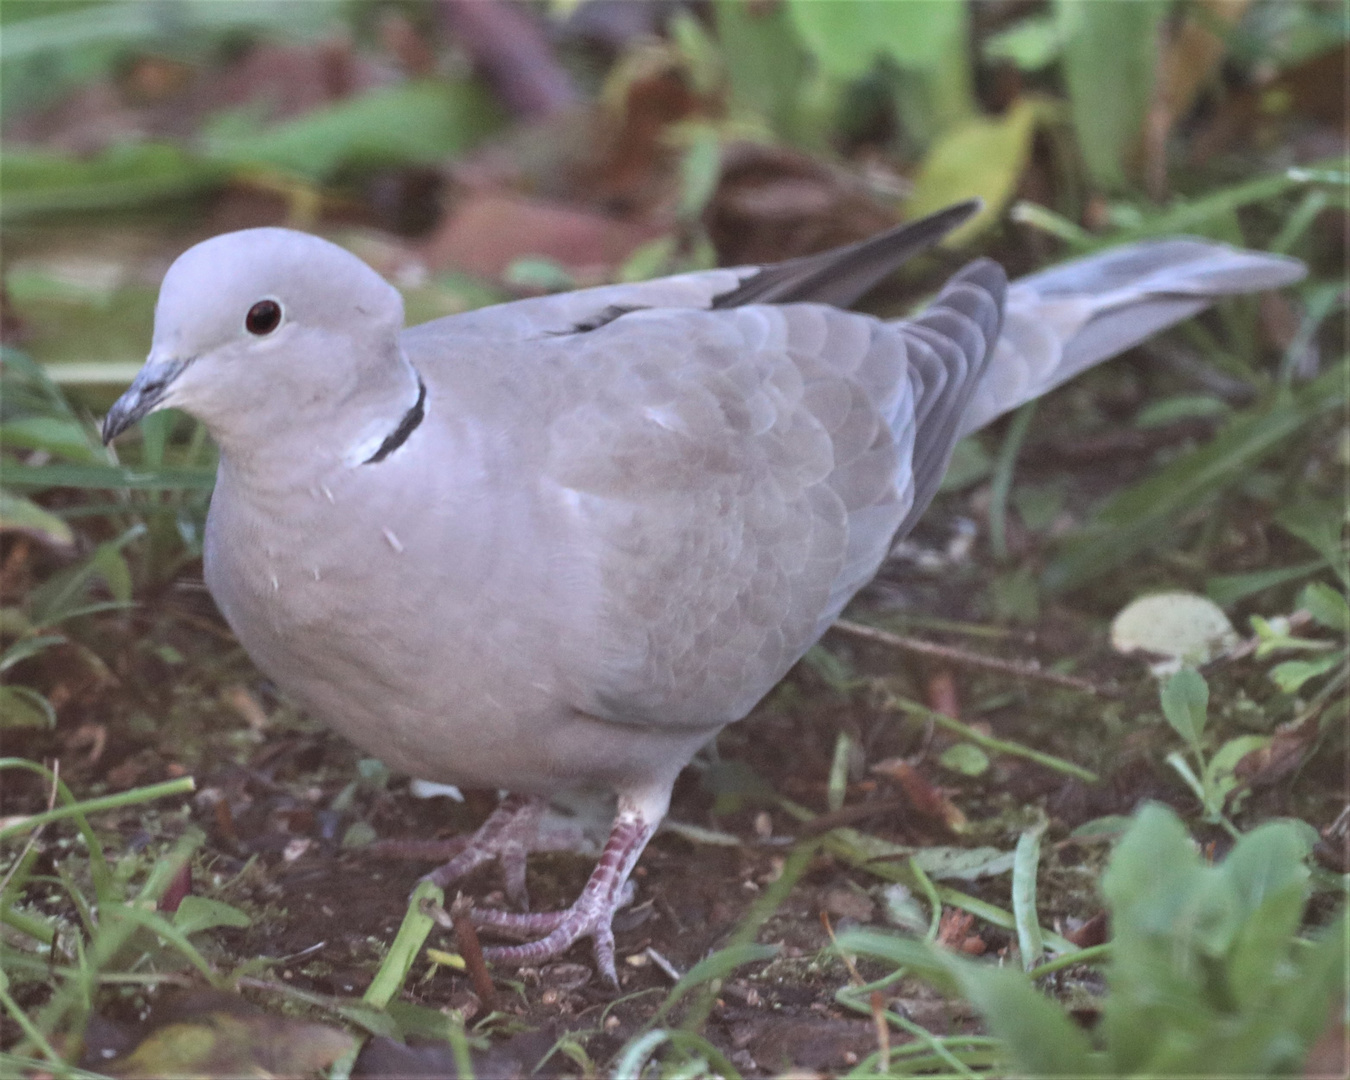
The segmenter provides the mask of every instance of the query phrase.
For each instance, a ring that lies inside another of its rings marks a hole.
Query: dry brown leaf
[[[580,281],[601,281],[641,245],[667,232],[660,222],[621,219],[586,209],[502,191],[469,191],[421,251],[423,262],[433,270],[452,268],[484,278],[497,279],[517,258],[542,257],[556,261]]]

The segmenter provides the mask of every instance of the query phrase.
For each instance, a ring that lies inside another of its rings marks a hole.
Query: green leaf
[[[1023,71],[1038,71],[1050,65],[1059,57],[1063,44],[1060,20],[1050,15],[1032,15],[1018,21],[1008,28],[986,38],[982,46],[983,55],[990,60],[1006,60]]]
[[[940,755],[939,763],[946,768],[970,777],[980,776],[988,770],[990,763],[988,756],[978,747],[970,743],[961,742],[954,745]]]
[[[117,465],[68,465],[56,464],[35,466],[6,463],[4,469],[5,481],[9,486],[36,489],[65,488],[121,489],[160,491],[173,490],[190,490],[209,491],[214,487],[215,469],[184,466],[163,466],[149,470]]]
[[[1165,0],[1142,0],[1086,3],[1081,0],[1057,0],[1055,8],[1063,43],[1062,71],[1070,102],[1071,113],[1085,163],[1096,186],[1118,192],[1130,187],[1127,166],[1133,151],[1138,147],[1153,93],[1160,24],[1170,4]]]
[[[1343,635],[1350,635],[1350,605],[1347,601],[1345,594],[1322,582],[1312,582],[1307,585],[1301,593],[1297,602],[1297,607],[1307,612],[1320,624],[1328,629]]]
[[[363,997],[364,1003],[382,1010],[400,992],[411,968],[434,924],[434,920],[420,909],[423,899],[439,904],[443,903],[443,891],[428,881],[421,881],[414,890],[402,923],[390,948]]]
[[[826,74],[842,81],[858,80],[872,71],[879,55],[890,59],[908,79],[902,79],[898,106],[921,140],[976,112],[969,53],[969,12],[966,4],[939,0],[908,0],[902,3],[877,3],[870,0],[788,0],[788,14],[803,43]]]
[[[1237,574],[1213,576],[1207,579],[1205,587],[1207,595],[1221,606],[1227,607],[1247,597],[1284,583],[1306,577],[1323,568],[1326,564],[1324,558],[1295,565]]]
[[[1140,410],[1134,421],[1136,427],[1142,429],[1161,427],[1187,419],[1212,419],[1227,416],[1231,410],[1229,405],[1221,399],[1210,395],[1180,395],[1153,402]]]
[[[794,27],[817,61],[830,74],[843,79],[855,79],[869,73],[879,55],[888,55],[901,67],[927,71],[939,67],[964,40],[968,19],[963,4],[951,4],[943,0],[910,0],[904,3],[874,3],[867,0],[789,0],[787,8]]]
[[[265,165],[318,182],[330,178],[340,165],[373,166],[414,162],[432,164],[459,155],[502,124],[502,114],[486,91],[475,84],[424,80],[375,89],[263,129],[238,112],[217,118],[203,134],[209,158],[235,167]]]
[[[1198,750],[1205,726],[1209,692],[1204,678],[1192,668],[1182,668],[1170,677],[1162,686],[1160,692],[1161,705],[1166,719],[1191,747]]]
[[[949,236],[944,243],[953,247],[977,234],[998,219],[1014,195],[1028,161],[1036,128],[1058,116],[1056,105],[1046,99],[1026,95],[1014,103],[1001,118],[973,117],[946,129],[925,156],[906,207],[907,216],[920,217],[964,198],[979,197],[985,201],[981,211]]]
[[[1086,1036],[1057,1005],[1037,991],[1022,973],[1010,969],[962,964],[958,970],[963,993],[984,1016],[992,1034],[1001,1039],[1017,1071],[1022,1075],[1038,1077],[1088,1077],[1100,1074]]]
[[[46,415],[42,416],[29,416],[9,421],[0,427],[0,444],[7,448],[42,450],[80,462],[107,462],[107,455],[92,437],[85,425],[72,418]]]
[[[23,728],[41,728],[54,729],[56,725],[56,713],[48,700],[36,690],[26,686],[4,685],[0,687],[0,729]]]
[[[1240,838],[1222,864],[1222,870],[1242,903],[1244,914],[1251,917],[1268,897],[1292,885],[1306,889],[1310,874],[1305,864],[1310,852],[1306,835],[1289,821],[1272,821],[1264,823]]]
[[[1233,771],[1240,760],[1250,753],[1267,747],[1271,741],[1271,736],[1250,734],[1236,737],[1225,742],[1205,764],[1202,787],[1222,806],[1239,782]]]
[[[1282,662],[1269,671],[1269,677],[1284,693],[1295,694],[1309,681],[1346,664],[1345,655],[1331,655],[1312,661],[1293,660]]]
[[[173,925],[185,936],[222,926],[238,928],[246,928],[251,925],[252,920],[246,913],[224,902],[197,896],[188,896],[183,898],[173,916]]]
[[[1115,927],[1118,941],[1120,930],[1126,931],[1127,936],[1144,927],[1169,928],[1176,910],[1196,888],[1203,869],[1194,845],[1180,820],[1172,810],[1157,803],[1147,803],[1136,815],[1133,822],[1115,849],[1101,883],[1102,890],[1112,910],[1124,922]]]
[[[58,634],[29,636],[18,639],[0,653],[0,672],[6,671],[14,665],[55,645],[62,644],[68,639]]]
[[[83,159],[42,151],[6,147],[0,158],[0,189],[6,194],[0,209],[0,220],[6,223],[37,215],[145,205],[198,192],[224,182],[229,172],[221,164],[197,158],[174,146],[158,143],[118,143],[94,158]]]
[[[766,118],[777,133],[788,138],[798,136],[801,91],[806,75],[806,57],[783,4],[767,8],[752,6],[741,0],[716,0],[713,10],[717,35],[727,59],[726,68],[733,100],[753,113]]]
[[[23,532],[38,538],[55,547],[70,547],[73,543],[73,533],[65,521],[26,498],[0,489],[0,532]]]
[[[1028,970],[1036,966],[1044,949],[1043,937],[1038,918],[1036,900],[1036,890],[1041,838],[1047,826],[1044,820],[1040,825],[1021,833],[1016,849],[1012,877],[1012,903],[1023,969]]]
[[[1277,523],[1288,532],[1312,547],[1329,562],[1346,587],[1350,589],[1350,572],[1347,568],[1346,554],[1341,541],[1341,530],[1346,518],[1346,508],[1330,502],[1319,503],[1309,501],[1282,511],[1276,517]]]

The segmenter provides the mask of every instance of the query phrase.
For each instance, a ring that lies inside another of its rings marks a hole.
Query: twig
[[[986,750],[1029,759],[1055,771],[1076,777],[1090,783],[1099,783],[1099,777],[1090,770],[1060,758],[1034,750],[1021,744],[989,736],[963,723],[920,704],[886,691],[886,706],[929,720],[935,724],[955,733]]]
[[[909,652],[942,659],[967,666],[978,667],[1032,680],[1045,682],[1065,688],[1103,697],[1117,697],[1118,691],[1114,686],[1103,686],[1084,679],[1042,669],[1036,661],[1015,661],[968,651],[960,648],[893,633],[879,628],[846,620],[838,620],[833,625],[833,629]]]
[[[485,963],[477,931],[472,919],[472,901],[461,892],[451,905],[449,912],[460,954],[464,960],[476,993],[484,1009],[489,1013],[496,1010],[495,988]]]

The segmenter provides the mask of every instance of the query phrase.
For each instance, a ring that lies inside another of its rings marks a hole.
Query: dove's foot
[[[484,823],[453,858],[423,878],[443,889],[485,863],[495,859],[501,867],[508,901],[521,908],[528,909],[526,883],[526,858],[530,852],[585,849],[585,836],[579,827],[574,834],[555,828],[544,830],[539,826],[549,803],[544,798],[507,795]]]
[[[522,914],[475,909],[472,916],[480,927],[503,930],[513,934],[544,934],[537,940],[520,945],[484,948],[484,957],[490,961],[518,964],[533,964],[558,956],[580,938],[588,936],[593,939],[597,967],[604,978],[617,988],[612,921],[617,911],[632,900],[633,889],[629,876],[657,824],[647,821],[635,810],[621,807],[603,852],[589,880],[575,903],[565,911]]]

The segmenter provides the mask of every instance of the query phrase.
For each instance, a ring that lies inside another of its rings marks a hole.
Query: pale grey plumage
[[[223,451],[206,537],[206,579],[224,614],[257,664],[306,707],[397,768],[428,779],[542,794],[578,784],[612,789],[640,826],[592,899],[609,909],[574,931],[603,937],[631,862],[664,812],[675,773],[714,731],[746,714],[828,626],[933,498],[956,438],[1226,294],[1282,285],[1302,275],[1300,263],[1193,240],[1163,240],[1112,251],[1007,284],[995,263],[971,263],[916,320],[885,322],[817,302],[850,303],[901,258],[932,243],[970,211],[967,206],[853,248],[769,269],[722,270],[515,302],[403,330],[398,294],[355,258],[317,238],[270,228],[217,237],[185,253],[164,280],[148,366],[106,421],[109,438],[152,407],[179,405],[203,419]],[[261,299],[278,300],[285,315],[276,332],[250,336],[243,315]]]

